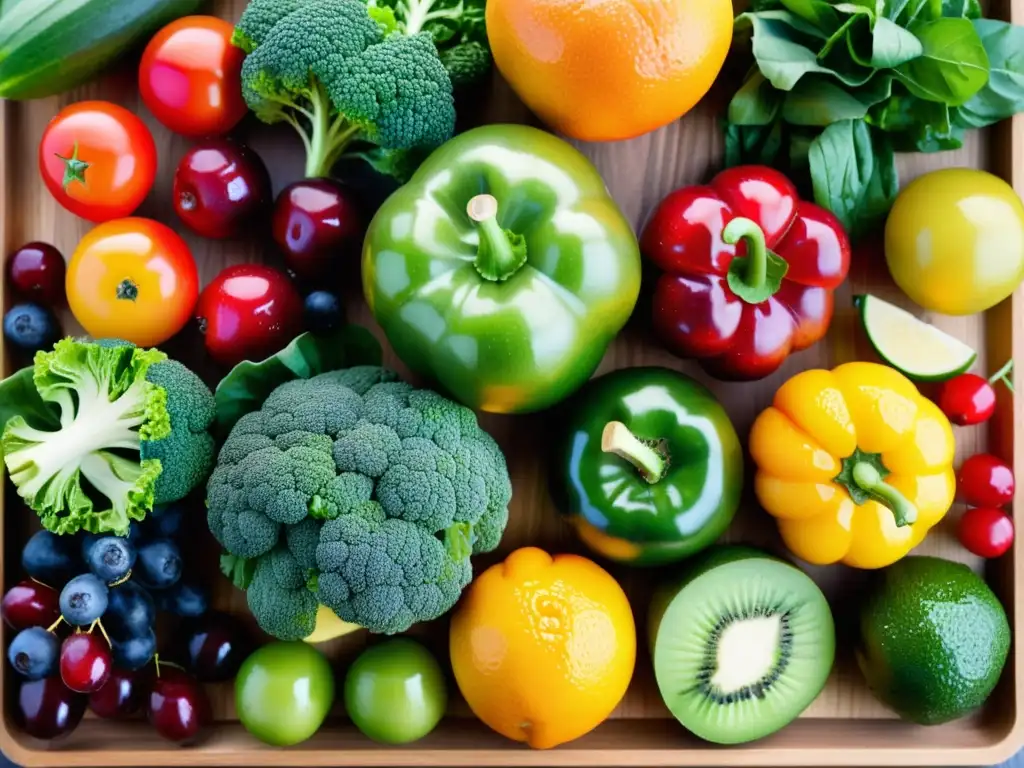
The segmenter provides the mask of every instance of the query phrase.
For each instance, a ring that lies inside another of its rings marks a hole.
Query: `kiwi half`
[[[649,633],[656,681],[665,704],[682,725],[702,739],[721,744],[743,743],[768,736],[795,720],[821,692],[832,668],[835,651],[835,629],[828,602],[814,581],[796,567],[755,550],[724,547],[710,553],[682,582],[659,591],[652,604]]]

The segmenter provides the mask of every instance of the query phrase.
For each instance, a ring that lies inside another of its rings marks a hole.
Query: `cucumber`
[[[82,83],[136,43],[142,41],[170,21],[195,12],[203,0],[13,0],[0,0],[0,98],[18,100],[48,97],[66,91]]]
[[[966,344],[898,307],[872,295],[863,295],[855,298],[867,336],[878,355],[891,366],[913,379],[921,381],[944,381],[967,371],[978,357],[976,351]]]

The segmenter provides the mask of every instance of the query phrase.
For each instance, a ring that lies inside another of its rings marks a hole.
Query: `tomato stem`
[[[136,301],[139,293],[137,284],[129,278],[125,278],[118,286],[116,290],[116,299],[123,300]]]
[[[1011,393],[1015,393],[1015,389],[1011,374],[1014,368],[1014,360],[1011,358],[1004,366],[991,377],[988,380],[990,384],[994,384],[1000,381],[1009,389]]]
[[[73,151],[71,157],[65,157],[57,153],[53,153],[64,162],[65,166],[64,176],[62,182],[62,188],[66,190],[73,181],[78,181],[85,185],[85,172],[91,165],[83,161],[78,158],[79,146],[77,140],[73,145]]]

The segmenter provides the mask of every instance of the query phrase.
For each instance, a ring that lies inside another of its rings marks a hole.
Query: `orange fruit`
[[[606,141],[632,138],[673,122],[694,107],[707,93],[725,62],[733,35],[733,8],[730,0],[488,0],[485,21],[495,63],[518,96],[549,127],[572,138],[590,141]]]
[[[606,719],[625,695],[634,670],[636,651],[636,625],[627,599],[618,583],[593,561],[574,555],[550,555],[539,548],[527,547],[514,551],[504,562],[490,567],[470,585],[452,618],[450,636],[450,657],[459,689],[476,716],[500,734],[538,749],[551,748],[584,735]]]

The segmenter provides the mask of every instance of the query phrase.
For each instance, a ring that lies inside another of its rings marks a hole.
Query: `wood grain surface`
[[[722,750],[697,742],[672,721],[653,684],[649,658],[642,651],[631,690],[609,723],[572,745],[547,753],[531,752],[487,732],[456,697],[443,727],[425,741],[405,749],[380,749],[357,735],[340,713],[310,742],[287,752],[263,749],[236,724],[231,686],[210,687],[219,728],[207,744],[188,751],[168,747],[143,723],[87,722],[66,742],[52,749],[17,735],[6,706],[3,751],[20,764],[87,765],[329,765],[333,764],[498,765],[800,765],[991,764],[1005,759],[1019,748],[1020,652],[1017,646],[992,705],[977,717],[929,730],[902,724],[872,698],[847,654],[852,630],[843,611],[863,586],[862,573],[838,567],[808,569],[832,600],[843,648],[827,689],[794,726],[769,739],[740,749]],[[164,129],[138,101],[134,58],[128,57],[116,71],[58,98],[4,104],[0,116],[0,241],[7,251],[28,240],[49,240],[68,258],[91,225],[60,208],[43,187],[36,165],[36,145],[48,121],[64,105],[87,98],[109,99],[138,113],[153,132],[159,152],[158,183],[136,215],[155,218],[175,228],[190,245],[204,284],[226,265],[246,261],[281,263],[267,231],[255,231],[243,241],[217,242],[194,237],[177,221],[169,200],[173,170],[191,142]],[[878,248],[868,243],[856,251],[850,279],[837,295],[837,313],[827,341],[792,357],[778,374],[757,383],[725,384],[709,379],[693,364],[675,358],[652,343],[644,315],[639,312],[607,354],[599,372],[640,365],[661,365],[690,374],[710,387],[724,403],[742,438],[782,382],[800,370],[874,358],[860,329],[850,297],[868,290],[905,307],[913,308],[889,279]],[[638,232],[656,203],[672,189],[704,180],[720,167],[722,143],[717,121],[736,81],[725,76],[726,83],[682,120],[631,142],[577,145],[600,169],[613,195]],[[482,425],[494,435],[507,455],[514,491],[509,526],[499,553],[476,560],[477,572],[519,546],[533,544],[554,551],[584,552],[549,500],[544,456],[549,421],[541,414],[523,417],[481,416]],[[961,152],[900,158],[902,183],[936,167],[971,166],[988,168],[1024,189],[1024,123],[1019,119],[973,135]],[[1019,296],[982,317],[948,318],[916,312],[980,350],[979,371],[996,366],[1024,344],[1022,300]],[[275,192],[302,175],[301,144],[290,128],[262,126],[249,116],[236,133],[259,152],[271,170]],[[202,504],[192,509],[196,548],[188,554],[196,568],[215,585],[216,607],[247,615],[244,597],[216,572],[216,544],[206,531]],[[460,105],[460,129],[484,122],[537,123],[497,74],[487,97]],[[959,458],[984,449],[1014,459],[1013,423],[1022,406],[1003,395],[997,420],[990,426],[957,431]],[[749,494],[727,538],[783,553],[774,525]],[[32,517],[9,502],[3,528],[4,584],[19,578],[19,553]],[[955,542],[954,529],[963,508],[958,504],[918,550],[981,566]],[[607,566],[627,590],[642,630],[650,587],[659,573]],[[165,346],[167,351],[199,369],[212,385],[222,373],[205,360],[197,331],[192,327]],[[1020,578],[1019,549],[986,573],[1020,625],[1013,588]],[[348,320],[367,326],[385,342],[362,300],[357,264],[344,266]],[[368,639],[361,633],[322,646],[340,669]],[[442,620],[413,628],[443,659],[447,657],[447,624]],[[207,10],[235,21],[246,0],[214,0]],[[990,15],[1008,18],[1012,3],[1017,23],[1024,22],[1024,0],[1009,0],[989,7]],[[81,331],[67,311],[61,316],[67,334]],[[387,350],[386,363],[408,376],[401,363]],[[4,669],[0,676],[8,690],[13,682]],[[7,372],[18,362],[6,356]]]

